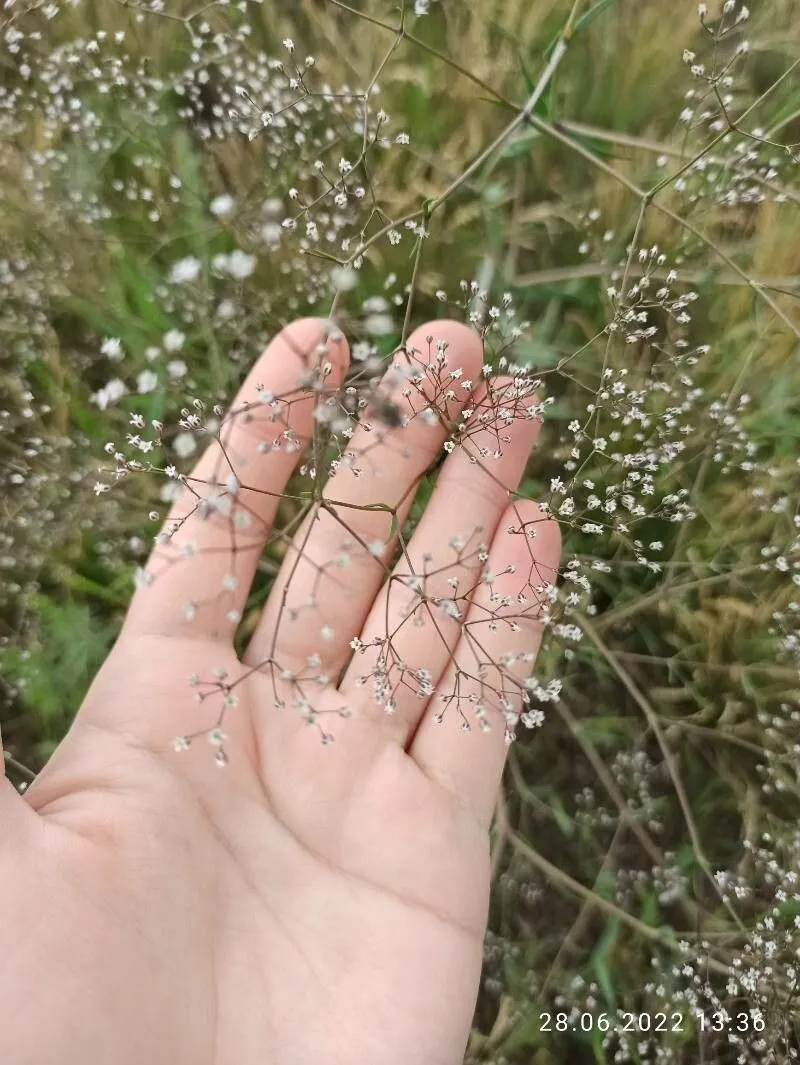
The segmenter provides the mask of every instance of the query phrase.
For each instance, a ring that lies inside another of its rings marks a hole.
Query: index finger
[[[287,482],[313,434],[315,407],[330,401],[343,380],[349,361],[349,347],[340,332],[324,319],[308,318],[292,322],[273,339],[248,375],[218,433],[184,483],[184,490],[171,508],[157,544],[141,574],[125,623],[124,634],[154,634],[202,636],[231,642]]]

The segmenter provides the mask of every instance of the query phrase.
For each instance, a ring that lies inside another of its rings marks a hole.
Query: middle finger
[[[459,415],[483,366],[482,342],[475,332],[458,321],[440,320],[418,328],[393,358],[380,386],[381,396],[397,405],[405,424],[386,426],[368,409],[352,437],[350,446],[324,489],[322,503],[315,504],[288,550],[270,596],[243,659],[246,664],[259,667],[271,661],[283,669],[306,669],[309,663],[334,682],[350,652],[350,642],[360,631],[382,581],[397,538],[391,532],[401,526],[410,508],[418,482],[441,449],[451,425]]]

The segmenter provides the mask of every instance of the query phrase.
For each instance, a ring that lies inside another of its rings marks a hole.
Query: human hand
[[[207,448],[177,501],[144,572],[122,631],[62,744],[23,798],[0,777],[0,932],[4,1042],[9,1065],[92,1062],[102,1065],[410,1065],[451,1065],[462,1060],[479,986],[489,887],[488,831],[507,749],[503,730],[520,712],[560,555],[559,527],[531,501],[512,502],[540,421],[523,414],[533,401],[510,381],[483,381],[481,340],[463,324],[441,320],[417,330],[386,371],[382,394],[409,416],[407,424],[368,406],[323,494],[313,494],[244,656],[237,658],[232,639],[284,487],[316,422],[329,422],[348,363],[348,343],[335,333],[320,350],[325,322],[304,318],[275,338],[245,381],[235,407],[258,399],[257,383],[274,395]],[[229,767],[216,767],[187,677],[215,668],[228,704],[218,732],[207,733]],[[456,439],[423,516],[393,568],[397,545],[418,481],[449,437]],[[197,485],[224,486],[202,521]],[[172,750],[173,736],[199,733],[187,751]],[[447,343],[443,363],[428,336]],[[316,445],[306,463],[326,461]]]

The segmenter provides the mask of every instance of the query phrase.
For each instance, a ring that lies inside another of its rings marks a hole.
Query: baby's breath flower
[[[167,373],[171,380],[177,380],[183,377],[187,374],[188,368],[185,362],[181,360],[171,360],[167,365]]]
[[[358,278],[356,273],[352,268],[346,267],[338,267],[331,271],[331,281],[334,288],[343,292],[351,291],[357,284]]]
[[[164,334],[162,343],[166,352],[172,353],[181,349],[186,339],[184,333],[176,329],[172,329]]]
[[[200,276],[201,268],[201,264],[199,260],[193,256],[189,256],[174,263],[170,271],[169,280],[171,283],[176,285],[194,281]]]
[[[144,370],[137,377],[137,389],[140,394],[146,394],[152,392],[157,388],[159,380],[157,374],[151,370]]]
[[[209,207],[210,212],[217,217],[227,217],[232,213],[235,207],[235,200],[230,194],[223,194],[215,198],[211,203]]]
[[[105,355],[109,358],[116,361],[122,358],[123,352],[122,343],[118,337],[105,338],[101,346],[101,353]]]

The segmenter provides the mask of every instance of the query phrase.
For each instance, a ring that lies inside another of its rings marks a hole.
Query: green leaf
[[[553,79],[535,104],[532,112],[549,121],[553,118],[554,106]],[[537,81],[526,66],[525,61],[520,50],[517,50],[517,57],[521,70],[527,93],[529,97],[535,92]]]
[[[555,793],[551,793],[548,803],[553,813],[554,819],[565,836],[572,837],[574,830],[574,824],[573,820],[567,812],[560,798]]]
[[[499,154],[498,161],[502,159],[513,160],[529,154],[533,143],[541,137],[541,132],[536,129],[527,129],[517,136],[509,140]]]
[[[581,134],[578,134],[565,128],[562,124],[557,121],[554,124],[554,128],[564,136],[574,141],[592,153],[598,156],[611,159],[617,159],[622,157],[616,149],[608,144]]]
[[[576,20],[575,27],[576,32],[582,29],[602,13],[616,1],[614,0],[599,0],[591,8]]]
[[[629,729],[624,719],[618,716],[597,715],[581,721],[581,731],[591,743],[600,743],[612,741],[617,742],[629,734]]]
[[[525,85],[526,91],[529,97],[533,93],[535,86],[535,81],[527,68],[521,50],[517,49],[517,57],[520,67]]]
[[[64,567],[60,574],[63,583],[69,589],[99,600],[117,608],[122,609],[126,604],[130,594],[129,589],[114,588],[110,585],[105,586],[85,575],[68,568]]]
[[[557,365],[563,357],[562,353],[549,344],[539,339],[534,334],[527,338],[519,341],[517,347],[517,361],[521,362],[530,367],[537,368],[548,368]]]
[[[513,114],[518,114],[518,109],[506,101],[489,97],[479,96],[478,99],[484,102],[498,106],[508,111]]]
[[[32,604],[38,623],[38,639],[29,650],[28,658],[10,654],[10,669],[17,677],[26,679],[24,703],[41,725],[46,738],[60,739],[71,717],[81,704],[93,678],[105,659],[116,634],[114,627],[98,620],[86,604],[71,602],[58,602],[38,594]]]
[[[654,927],[658,927],[659,923],[660,913],[658,901],[655,892],[651,890],[646,890],[644,894],[640,919],[645,924]]]
[[[573,37],[607,9],[616,0],[598,0],[591,8],[576,20],[572,30]],[[549,58],[562,35],[563,29],[553,39],[547,47],[545,51],[545,58]]]
[[[620,928],[620,919],[615,916],[609,920],[590,957],[590,964],[606,1001],[612,1008],[616,1010],[616,997],[610,971],[608,966],[607,957],[615,942]]]

